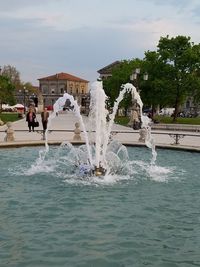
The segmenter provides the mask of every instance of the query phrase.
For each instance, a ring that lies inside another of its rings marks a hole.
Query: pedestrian
[[[34,125],[36,117],[36,115],[32,108],[30,108],[29,111],[26,116],[26,120],[28,123],[29,132],[31,132],[31,128],[34,133]]]
[[[44,134],[47,128],[48,121],[49,115],[49,113],[46,107],[45,107],[42,113],[41,114],[42,123],[43,127],[43,132]]]

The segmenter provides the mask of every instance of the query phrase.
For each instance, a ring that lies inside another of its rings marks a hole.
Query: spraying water
[[[84,125],[83,119],[80,113],[80,108],[77,102],[72,95],[68,94],[69,93],[64,93],[63,97],[61,97],[57,100],[53,106],[53,111],[48,120],[48,126],[45,132],[45,144],[47,152],[49,150],[48,141],[48,136],[47,134],[50,127],[53,119],[55,118],[57,113],[60,111],[62,111],[64,107],[67,100],[71,101],[70,102],[70,107],[75,114],[78,118],[82,127],[85,138],[85,139],[87,150],[88,155],[89,163],[92,164],[92,158],[89,143],[87,132],[85,128],[85,123]]]
[[[151,165],[154,165],[156,160],[157,154],[156,150],[155,149],[155,141],[151,133],[151,129],[150,125],[151,121],[148,117],[143,115],[143,103],[139,94],[136,89],[132,84],[128,83],[124,85],[122,85],[123,90],[126,90],[131,92],[132,94],[132,99],[135,99],[138,105],[139,105],[141,118],[142,126],[143,129],[144,127],[146,131],[146,135],[145,142],[146,146],[152,149],[152,156]]]
[[[147,116],[143,116],[142,110],[143,104],[139,94],[136,89],[132,84],[128,83],[122,85],[122,89],[119,94],[119,95],[114,104],[113,110],[111,114],[109,114],[106,108],[106,101],[107,97],[103,88],[102,81],[97,81],[92,84],[90,92],[90,105],[89,122],[88,129],[90,128],[95,133],[94,138],[94,152],[92,155],[92,148],[91,143],[89,140],[85,125],[82,117],[80,113],[80,108],[73,96],[66,93],[56,101],[53,107],[53,111],[49,118],[48,128],[45,133],[45,141],[46,151],[48,151],[48,138],[47,133],[52,121],[55,117],[57,112],[62,111],[65,104],[68,99],[70,102],[70,108],[75,114],[78,118],[82,127],[85,139],[87,151],[87,158],[91,167],[97,169],[100,174],[99,169],[105,170],[109,171],[107,154],[109,149],[108,148],[112,128],[118,107],[124,96],[127,92],[131,93],[132,97],[137,103],[140,108],[140,112],[142,124],[142,127],[146,129],[146,138],[145,142],[147,146],[152,149],[152,159],[151,164],[154,164],[156,159],[155,143],[153,138],[151,134],[150,120]],[[110,119],[107,122],[107,117]]]

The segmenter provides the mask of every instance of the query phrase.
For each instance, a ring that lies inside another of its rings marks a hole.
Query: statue
[[[5,130],[6,134],[5,139],[6,142],[13,142],[14,140],[14,130],[12,128],[12,123],[11,122],[7,122],[6,124],[8,128]]]
[[[76,141],[81,141],[81,134],[80,136],[81,132],[81,131],[79,127],[80,127],[79,123],[77,122],[76,121],[75,126],[73,140]]]
[[[134,130],[136,130],[140,129],[141,124],[139,116],[139,111],[137,107],[135,107],[134,109],[133,107],[132,116],[132,121],[131,119],[132,123],[132,126]]]

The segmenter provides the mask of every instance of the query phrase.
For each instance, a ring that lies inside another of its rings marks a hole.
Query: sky
[[[87,80],[91,82],[96,80],[99,75],[96,71],[118,60],[127,60],[135,58],[144,58],[144,52],[148,50],[152,51],[156,50],[160,37],[174,37],[178,35],[182,35],[191,37],[191,41],[196,44],[200,43],[200,0],[98,0],[0,0],[0,66],[9,65],[14,66],[19,71],[22,82],[30,82],[36,86],[39,84],[38,79],[61,72],[65,72]]]

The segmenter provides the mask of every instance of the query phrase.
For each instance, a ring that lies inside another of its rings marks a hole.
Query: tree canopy
[[[113,69],[112,77],[104,81],[104,88],[112,103],[113,103],[118,94],[122,84],[130,81],[130,75],[137,67],[141,68],[142,72],[148,72],[148,82],[143,81],[142,75],[139,75],[138,80],[142,99],[145,105],[152,106],[153,108],[159,105],[163,107],[170,106],[175,108],[174,119],[175,121],[179,110],[179,109],[188,96],[193,96],[196,101],[200,101],[200,44],[195,44],[190,41],[190,37],[178,36],[170,38],[168,36],[160,38],[157,48],[157,51],[147,51],[146,50],[144,60],[136,59],[121,61],[121,65]],[[126,105],[131,105],[131,102],[126,101]]]
[[[187,96],[191,95],[198,89],[199,81],[199,77],[197,76],[197,72],[200,67],[200,45],[194,45],[194,43],[190,42],[190,37],[180,36],[174,37],[169,40],[169,36],[165,37],[161,37],[158,46],[158,53],[161,60],[166,66],[169,70],[162,74],[167,79],[168,85],[168,93],[165,89],[166,96],[173,100],[173,104],[175,108],[174,119],[175,120],[181,104],[185,101]]]
[[[0,76],[0,111],[1,109],[1,105],[4,103],[6,103],[11,105],[15,104],[14,89],[15,89],[14,85],[13,85],[8,77],[1,75]]]
[[[16,67],[10,65],[7,65],[3,66],[2,70],[1,75],[6,77],[10,79],[10,81],[15,87],[17,89],[19,88],[21,83],[20,78],[20,73],[16,68]]]
[[[109,98],[109,102],[110,106],[113,106],[115,100],[118,96],[121,89],[122,84],[124,84],[128,82],[130,82],[130,76],[133,72],[133,71],[136,67],[140,66],[142,61],[138,58],[131,60],[127,60],[121,61],[121,63],[116,67],[112,70],[112,76],[108,79],[103,81],[104,89],[106,94]],[[120,106],[125,108],[125,112],[129,106],[130,108],[131,102],[131,96],[128,94],[126,94],[123,101],[120,104]]]

